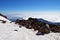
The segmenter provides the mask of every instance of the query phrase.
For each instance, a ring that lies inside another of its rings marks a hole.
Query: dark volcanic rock
[[[17,19],[16,22],[17,23],[20,25],[21,25],[29,29],[34,29],[34,31],[38,30],[37,34],[35,35],[41,35],[44,34],[42,35],[50,33],[50,31],[55,32],[60,32],[60,24],[58,25],[57,23],[53,23],[45,20],[43,19],[32,18],[28,18],[28,20],[21,20]]]
[[[0,17],[1,16],[5,18],[6,18],[8,17],[0,13]]]
[[[6,23],[6,21],[2,21],[2,23]]]

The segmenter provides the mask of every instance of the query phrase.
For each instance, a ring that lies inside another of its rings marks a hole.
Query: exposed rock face
[[[30,18],[27,20],[21,20],[17,19],[16,22],[17,23],[20,25],[24,26],[29,29],[34,29],[34,31],[38,30],[37,34],[35,35],[42,35],[47,34],[51,32],[60,32],[60,26],[58,25],[55,24],[57,23],[53,23],[43,20],[44,21],[40,20],[39,21],[35,18]]]
[[[6,23],[6,21],[2,21],[2,23]]]
[[[57,31],[59,34],[60,30],[60,26],[56,25],[51,25],[50,23],[49,27],[50,26],[51,31],[56,33]]]
[[[2,20],[0,20],[1,21],[3,22],[1,23],[6,23],[6,21]]]
[[[6,18],[8,17],[0,13],[0,17],[1,16],[5,18]]]

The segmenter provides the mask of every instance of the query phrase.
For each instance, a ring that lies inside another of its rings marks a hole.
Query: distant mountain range
[[[11,20],[9,21],[15,22],[17,19],[22,20],[24,19],[20,17],[12,17],[7,19]]]
[[[58,22],[52,22],[42,19],[43,18],[38,19],[36,18],[38,21],[43,22],[47,24],[59,25],[60,27],[60,23]]]

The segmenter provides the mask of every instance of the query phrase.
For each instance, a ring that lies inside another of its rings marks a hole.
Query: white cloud
[[[8,17],[9,16],[12,17],[10,16],[15,17],[22,17],[26,19],[30,17],[38,18],[42,18],[50,21],[60,22],[60,12],[55,11],[55,12],[50,11],[52,12],[48,11],[50,12],[42,11],[38,12],[28,11],[29,12],[23,11],[15,11],[11,12],[6,12]]]

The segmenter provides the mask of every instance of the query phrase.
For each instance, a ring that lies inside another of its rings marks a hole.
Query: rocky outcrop
[[[0,13],[0,17],[1,16],[5,18],[6,18],[8,17]]]
[[[47,34],[51,32],[60,32],[60,25],[55,25],[58,23],[55,23],[49,22],[43,19],[39,19],[39,20],[35,18],[28,18],[28,20],[20,20],[18,19],[17,18],[16,23],[25,27],[29,29],[34,29],[35,32],[36,30],[39,31],[35,34],[38,35],[42,35]]]

